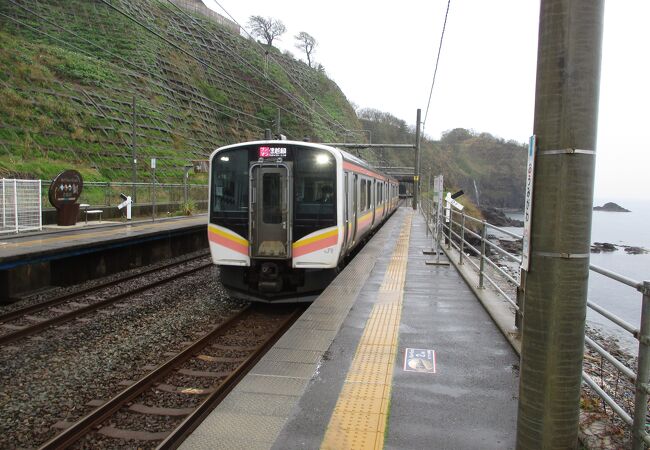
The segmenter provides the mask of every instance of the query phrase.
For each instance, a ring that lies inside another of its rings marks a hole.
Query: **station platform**
[[[518,357],[453,266],[429,266],[422,252],[432,241],[426,237],[423,217],[409,208],[400,208],[345,269],[315,301],[303,315],[182,445],[181,449],[337,449],[360,448],[439,449],[514,449],[518,388]]]
[[[197,216],[142,220],[130,222],[81,223],[72,227],[44,227],[43,231],[20,234],[0,234],[0,301],[8,301],[23,292],[51,285],[67,285],[146,264],[162,257],[172,257],[202,248],[207,248],[207,214]]]

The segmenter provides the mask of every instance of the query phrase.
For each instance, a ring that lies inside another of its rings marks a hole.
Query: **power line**
[[[138,20],[129,14],[123,11],[106,0],[99,0],[117,12],[140,26],[156,36],[187,56],[198,62],[198,63],[220,75],[249,92],[272,105],[308,124],[312,124],[310,120],[305,118],[294,112],[283,107],[241,83],[237,80],[229,76],[222,73],[207,62],[199,58],[163,36]]]
[[[450,4],[451,0],[448,0],[447,8],[446,10],[445,17],[441,34],[439,46],[436,61],[432,82],[426,110],[424,120],[422,124],[422,132],[423,134],[428,114],[434,86],[439,63],[440,55],[446,26]]]
[[[335,124],[342,128],[345,131],[349,131],[341,124],[316,100],[314,96],[295,79],[273,56],[269,54],[270,59],[271,59],[284,71],[286,75],[304,91],[327,115],[331,117]],[[213,1],[225,12],[227,16],[239,26],[256,44],[261,50],[266,51],[240,23],[220,4],[218,0]]]
[[[140,73],[141,67],[134,63],[89,40],[84,38],[76,33],[57,24],[51,21],[28,8],[23,5],[17,3],[13,0],[8,0],[13,4],[37,17],[41,20],[101,50],[112,57],[115,58],[136,69],[135,73]],[[3,16],[25,27],[44,35],[49,38],[79,51],[92,57],[97,56],[89,51],[80,47],[51,35],[37,28],[31,26],[15,18],[0,13]],[[206,97],[203,97],[208,101],[217,105],[235,112],[255,119],[259,118],[246,112],[215,101]],[[229,114],[223,111],[219,112],[233,119],[238,120],[257,129],[262,130],[262,128],[255,124],[243,120],[238,117]],[[156,78],[161,79],[157,75],[147,72],[151,79]]]
[[[266,77],[264,73],[244,58],[231,50],[226,43],[221,40],[217,35],[212,33],[208,30],[198,21],[171,0],[167,0],[174,8],[180,11],[184,16],[188,18],[205,32],[210,35],[213,35],[216,40],[222,44],[227,52],[254,70],[259,74]],[[312,108],[306,103],[285,89],[269,77],[268,81],[276,88],[285,94],[290,99],[297,103],[298,105],[314,112],[315,114],[326,122],[332,123],[329,119],[323,116]],[[333,124],[340,126],[337,122]],[[166,3],[165,6],[170,9]]]

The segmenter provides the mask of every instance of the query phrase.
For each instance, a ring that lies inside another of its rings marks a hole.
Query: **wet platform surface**
[[[181,447],[186,449],[245,448],[249,449],[334,448],[411,448],[415,449],[514,448],[516,421],[518,378],[518,357],[453,266],[427,266],[421,250],[430,245],[422,216],[402,207],[385,225],[287,333]],[[426,357],[418,359],[406,349],[424,349]],[[428,349],[435,352],[435,373],[431,366]]]
[[[91,252],[100,247],[105,247],[109,245],[122,245],[127,242],[131,243],[170,233],[176,233],[194,228],[207,226],[207,215],[198,215],[197,216],[159,219],[155,221],[147,220],[135,221],[131,223],[102,221],[102,223],[91,222],[87,225],[82,222],[73,227],[44,227],[44,231],[21,234],[0,234],[0,269],[10,268],[18,264],[25,264],[73,255],[80,252]]]

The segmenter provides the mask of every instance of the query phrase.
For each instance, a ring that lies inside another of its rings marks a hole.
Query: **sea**
[[[631,211],[630,213],[616,212],[593,211],[592,222],[591,242],[606,242],[618,245],[637,246],[650,250],[650,200],[602,199],[596,199],[593,204],[600,205],[611,201]],[[590,301],[604,308],[629,323],[638,328],[640,324],[642,294],[633,288],[608,278],[590,270],[588,297]],[[630,255],[620,246],[615,252],[591,253],[590,264],[596,265],[637,281],[650,280],[650,254]],[[620,347],[630,353],[636,355],[638,350],[638,341],[627,332],[599,314],[589,308],[587,316],[587,324],[605,336],[618,342]],[[523,213],[507,213],[511,217],[522,221]],[[509,227],[508,230],[521,234],[522,228]]]

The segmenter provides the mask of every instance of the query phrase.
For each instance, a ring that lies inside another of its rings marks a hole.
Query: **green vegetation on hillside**
[[[479,133],[460,128],[445,132],[439,141],[422,139],[421,174],[422,191],[426,191],[428,187],[429,177],[442,173],[445,177],[445,185],[454,189],[463,189],[467,198],[483,206],[523,209],[525,170],[527,152],[524,144],[495,137],[488,133]],[[371,131],[373,143],[412,143],[416,140],[414,132],[404,121],[384,112],[373,110],[360,110],[359,115],[364,128]],[[362,152],[363,157],[382,165],[410,167],[414,167],[414,152],[407,150],[390,151],[386,150]]]
[[[205,159],[217,146],[261,137],[265,128],[274,129],[279,107],[283,133],[290,138],[323,141],[337,140],[348,129],[360,129],[356,115],[337,86],[322,73],[273,48],[263,48],[206,18],[179,10],[168,1],[148,0],[112,0],[111,4],[151,30],[146,29],[101,2],[84,0],[42,0],[37,5],[23,0],[0,2],[0,135],[0,177],[50,178],[63,168],[75,167],[89,180],[130,180],[132,167],[133,101],[136,106],[135,134],[138,178],[149,178],[149,158],[157,157],[159,181],[181,181],[184,166],[192,159]],[[329,113],[342,125],[335,126]],[[199,174],[192,181],[199,181],[205,178]]]

